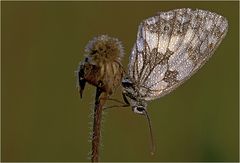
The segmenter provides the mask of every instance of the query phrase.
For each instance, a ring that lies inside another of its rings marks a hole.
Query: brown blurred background
[[[214,55],[206,65],[186,83],[170,94],[158,100],[150,102],[148,107],[152,120],[155,140],[157,147],[155,156],[151,156],[149,150],[149,138],[147,124],[144,117],[135,114],[129,109],[117,108],[108,110],[104,117],[101,153],[101,161],[215,161],[238,161],[239,130],[238,92],[239,74],[238,70],[239,22],[239,8],[238,2],[1,2],[1,18],[2,22],[1,29],[2,40],[1,65],[2,81],[1,132],[1,147],[2,161],[88,161],[88,155],[90,151],[89,134],[91,130],[90,125],[95,89],[88,85],[81,101],[76,88],[76,79],[74,74],[79,62],[83,58],[85,45],[93,37],[100,34],[106,34],[118,38],[123,42],[126,54],[124,60],[124,64],[127,69],[128,58],[132,47],[135,41],[138,25],[144,19],[154,15],[159,11],[165,11],[177,8],[198,8],[216,12],[226,17],[229,22],[229,32]],[[120,99],[120,90],[116,94],[116,98]]]

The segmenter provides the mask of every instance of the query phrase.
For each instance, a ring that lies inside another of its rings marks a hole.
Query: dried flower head
[[[116,61],[120,62],[122,57],[123,57],[124,53],[123,47],[121,43],[118,39],[110,37],[106,35],[103,35],[96,37],[87,44],[85,51],[87,52],[88,58],[92,58],[90,59],[97,64],[103,62],[111,62],[111,63]]]
[[[85,85],[85,81],[95,86],[100,88],[104,91],[108,93],[110,95],[113,93],[114,89],[118,87],[120,85],[122,77],[123,77],[123,68],[121,64],[121,58],[123,57],[124,53],[123,48],[121,43],[118,39],[110,37],[106,35],[103,35],[96,37],[87,44],[85,51],[87,53],[85,59],[80,64],[78,72],[78,77],[80,89],[80,94],[82,97],[82,93]]]

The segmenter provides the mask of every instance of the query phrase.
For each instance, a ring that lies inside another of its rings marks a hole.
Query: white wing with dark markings
[[[134,46],[130,57],[128,73],[129,77],[134,84],[137,91],[137,95],[139,99],[148,100],[152,100],[160,97],[170,92],[189,78],[209,59],[227,33],[228,27],[228,22],[224,17],[212,12],[196,9],[197,10],[185,9],[178,9],[165,12],[159,12],[156,16],[148,18],[141,23],[138,30],[137,40]]]

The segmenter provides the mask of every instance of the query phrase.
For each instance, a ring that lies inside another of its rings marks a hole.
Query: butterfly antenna
[[[144,114],[146,117],[148,124],[150,134],[151,146],[150,147],[151,151],[151,155],[154,155],[155,151],[155,145],[153,137],[152,127],[150,118],[146,110],[144,110],[145,114]]]

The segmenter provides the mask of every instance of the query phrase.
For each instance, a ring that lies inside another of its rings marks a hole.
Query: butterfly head
[[[146,108],[147,107],[141,106],[133,106],[132,109],[134,113],[141,114],[145,114]]]

